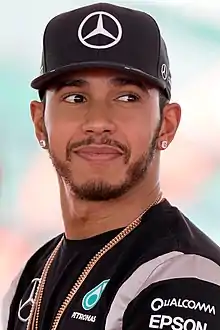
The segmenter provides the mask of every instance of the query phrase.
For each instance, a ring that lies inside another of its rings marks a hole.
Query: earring
[[[168,142],[165,140],[161,142],[161,147],[164,151],[168,146]]]
[[[40,140],[39,143],[42,148],[46,148],[46,141],[44,140]]]

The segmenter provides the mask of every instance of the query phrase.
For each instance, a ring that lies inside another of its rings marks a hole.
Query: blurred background
[[[90,4],[95,1],[70,0],[6,1],[0,0],[0,147],[0,265],[1,269],[0,292],[0,302],[11,281],[30,255],[47,240],[62,231],[62,223],[56,177],[46,152],[43,152],[36,141],[29,113],[29,101],[39,96],[29,86],[31,79],[38,75],[40,67],[42,37],[46,23],[55,15],[82,5]],[[220,186],[220,118],[219,99],[220,85],[219,81],[220,71],[220,0],[206,0],[177,0],[133,1],[111,1],[111,3],[129,6],[149,12],[157,19],[168,47],[172,73],[172,99],[182,105],[182,121],[177,136],[167,151],[163,153],[161,179],[165,196],[176,205],[198,226],[220,245],[220,222],[219,218]]]

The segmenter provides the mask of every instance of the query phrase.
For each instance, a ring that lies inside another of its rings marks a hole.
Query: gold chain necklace
[[[152,203],[148,207],[141,215],[132,222],[117,235],[98,252],[89,262],[86,266],[77,280],[72,287],[59,309],[53,321],[52,325],[51,330],[56,330],[63,315],[68,306],[79,289],[93,268],[102,257],[105,254],[110,250],[132,231],[141,223],[142,215],[148,211],[152,207],[157,204],[161,202],[163,198],[161,193],[158,198]],[[44,290],[47,278],[48,273],[53,262],[62,244],[64,237],[63,236],[49,257],[46,263],[42,272],[41,278],[35,296],[28,321],[26,330],[39,330],[39,320],[40,310],[42,302]]]

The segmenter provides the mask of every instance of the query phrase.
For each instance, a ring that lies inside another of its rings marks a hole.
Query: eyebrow
[[[147,92],[150,88],[150,86],[149,86],[141,80],[139,79],[132,78],[128,77],[115,77],[110,80],[111,84],[117,86],[121,86],[132,85],[137,87],[141,89],[142,91]]]
[[[58,92],[63,88],[68,87],[83,87],[89,84],[86,80],[82,79],[76,79],[72,78],[74,79],[63,81],[61,81],[55,84],[54,89],[57,93]]]
[[[134,78],[126,77],[115,77],[110,79],[110,84],[114,86],[119,86],[119,87],[128,85],[132,85],[137,87],[141,89],[142,91],[147,92],[150,88],[151,87],[142,81],[142,80]],[[89,82],[83,79],[79,78],[75,78],[68,80],[64,80],[56,83],[55,87],[54,85],[54,89],[57,93],[58,92],[63,88],[68,87],[84,87],[89,85]]]

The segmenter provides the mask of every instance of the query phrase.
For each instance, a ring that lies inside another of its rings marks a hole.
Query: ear
[[[36,101],[32,101],[30,104],[30,109],[31,115],[35,130],[35,134],[39,142],[46,139],[45,133],[44,116],[44,104],[41,102]]]
[[[175,136],[177,130],[180,122],[181,116],[181,108],[179,104],[175,103],[171,103],[164,106],[162,117],[163,115],[159,139],[158,140],[159,145],[158,148],[160,149],[164,149],[163,146],[163,142],[166,141],[168,146],[172,141]]]

